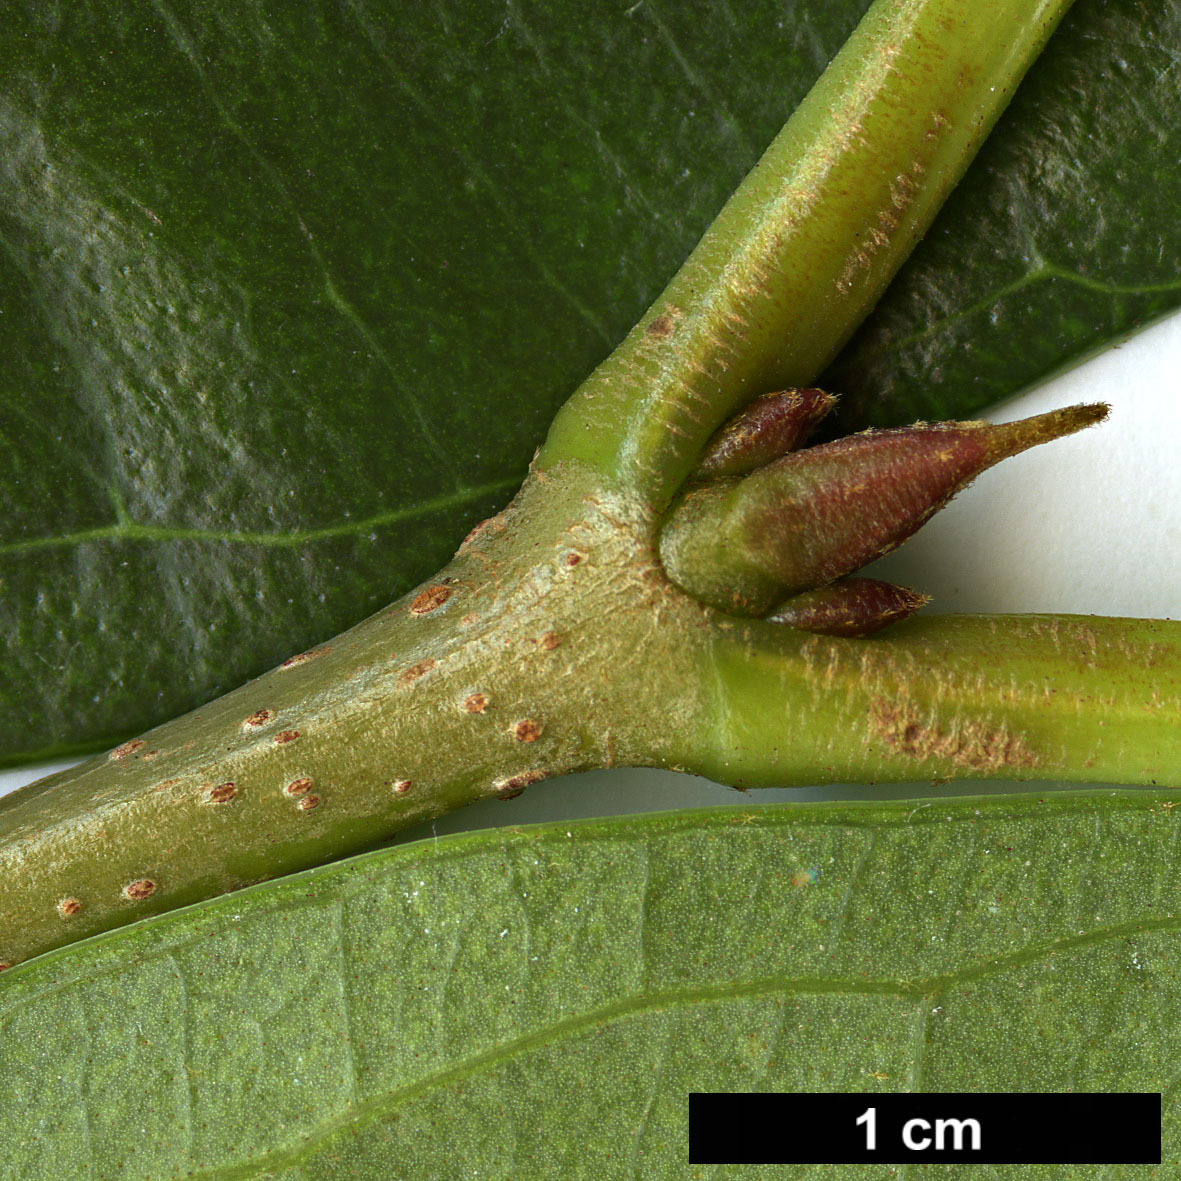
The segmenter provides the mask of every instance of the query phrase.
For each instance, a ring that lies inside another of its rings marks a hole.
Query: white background
[[[984,417],[1000,422],[1079,401],[1108,401],[1114,409],[1108,423],[1009,460],[986,473],[903,547],[871,570],[936,596],[928,610],[983,612],[1051,612],[1181,618],[1181,379],[1181,314],[1147,330],[1033,392],[995,408]],[[476,805],[403,835],[404,839],[496,825],[739,802],[744,797],[706,781],[666,772],[625,769],[557,779],[531,788],[517,800]],[[852,786],[756,791],[753,801],[892,798],[971,793],[1007,788],[975,783],[939,787],[918,783],[886,787]],[[61,762],[0,774],[0,795],[70,762]]]

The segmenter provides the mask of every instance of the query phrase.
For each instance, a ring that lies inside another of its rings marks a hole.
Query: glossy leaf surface
[[[1181,1045],[1174,809],[1157,794],[1093,793],[1030,798],[723,809],[489,831],[399,847],[265,885],[33,960],[0,977],[0,1178],[36,1178],[553,1176],[685,1178],[688,1090],[882,1091],[1164,1091],[1166,1163],[1181,1153],[1172,1082]],[[832,1178],[839,1170],[795,1167],[708,1170],[708,1176]],[[1072,1168],[973,1166],[973,1178],[1067,1178]],[[1137,1165],[1120,1176],[1153,1176]]]
[[[501,5],[486,0],[242,6],[196,0],[172,6],[141,3],[21,6],[0,32],[10,69],[0,100],[0,299],[0,449],[0,624],[8,642],[0,663],[0,750],[7,761],[104,744],[177,714],[355,621],[439,567],[471,523],[506,502],[557,406],[644,310],[861,15],[864,0],[710,7]],[[963,415],[1176,303],[1177,94],[1169,72],[1179,6],[1080,0],[965,186],[829,383],[845,392],[846,424]]]

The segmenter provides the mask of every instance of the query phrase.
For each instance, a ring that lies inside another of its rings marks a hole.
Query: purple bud
[[[786,390],[765,395],[755,400],[741,413],[720,428],[706,446],[691,479],[700,480],[746,474],[794,450],[835,405],[836,397],[815,388]]]
[[[873,430],[787,455],[746,476],[721,479],[689,490],[667,517],[661,540],[661,556],[672,580],[700,600],[739,614],[763,615],[784,598],[831,583],[895,548],[978,474],[1005,457],[1103,420],[1108,408],[1100,405],[1067,408],[1013,423],[991,425],[983,422],[920,424],[904,428]]]
[[[851,637],[866,636],[890,624],[908,617],[929,601],[929,597],[912,589],[873,579],[851,578],[837,581],[831,585],[799,594],[783,603],[767,619],[802,630],[820,634]]]

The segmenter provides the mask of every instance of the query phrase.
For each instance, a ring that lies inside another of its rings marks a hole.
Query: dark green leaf
[[[1175,846],[1180,821],[1157,795],[1095,792],[1006,800],[720,809],[484,832],[407,845],[293,877],[88,941],[10,970],[0,981],[0,1177],[27,1180],[193,1176],[313,1178],[553,1177],[594,1179],[685,1177],[687,1093],[692,1090],[881,1091],[1164,1091],[1166,1162],[1181,1150],[1173,1083],[1181,1036],[1174,1014],[1181,1003]],[[828,1179],[838,1170],[797,1167],[712,1172],[708,1175]],[[972,1178],[1063,1178],[1068,1170],[977,1166]]]
[[[0,98],[0,350],[6,381],[0,396],[0,626],[9,642],[0,666],[0,749],[9,760],[96,746],[180,712],[362,617],[439,566],[471,523],[506,501],[556,407],[655,295],[866,7],[866,0],[677,7],[669,4],[509,5],[487,0],[236,6],[217,1],[59,6],[28,0],[0,30],[9,69]],[[1176,302],[1177,95],[1171,72],[1178,6],[1080,0],[1066,32],[901,284],[833,379],[846,393],[847,421],[969,412]],[[1054,272],[1023,261],[1034,247]]]

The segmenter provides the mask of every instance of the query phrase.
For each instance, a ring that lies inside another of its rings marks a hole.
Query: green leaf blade
[[[468,1170],[518,1176],[684,1176],[688,1090],[1163,1090],[1169,1098],[1179,1037],[1170,1015],[1177,1002],[1173,810],[1151,793],[1092,792],[1028,799],[722,809],[479,833],[395,848],[258,887],[33,960],[0,979],[0,1141],[14,1146],[0,1176],[218,1176],[422,1176]],[[787,1167],[774,1176],[820,1178],[832,1171]],[[1166,1119],[1166,1159],[1178,1150]]]

